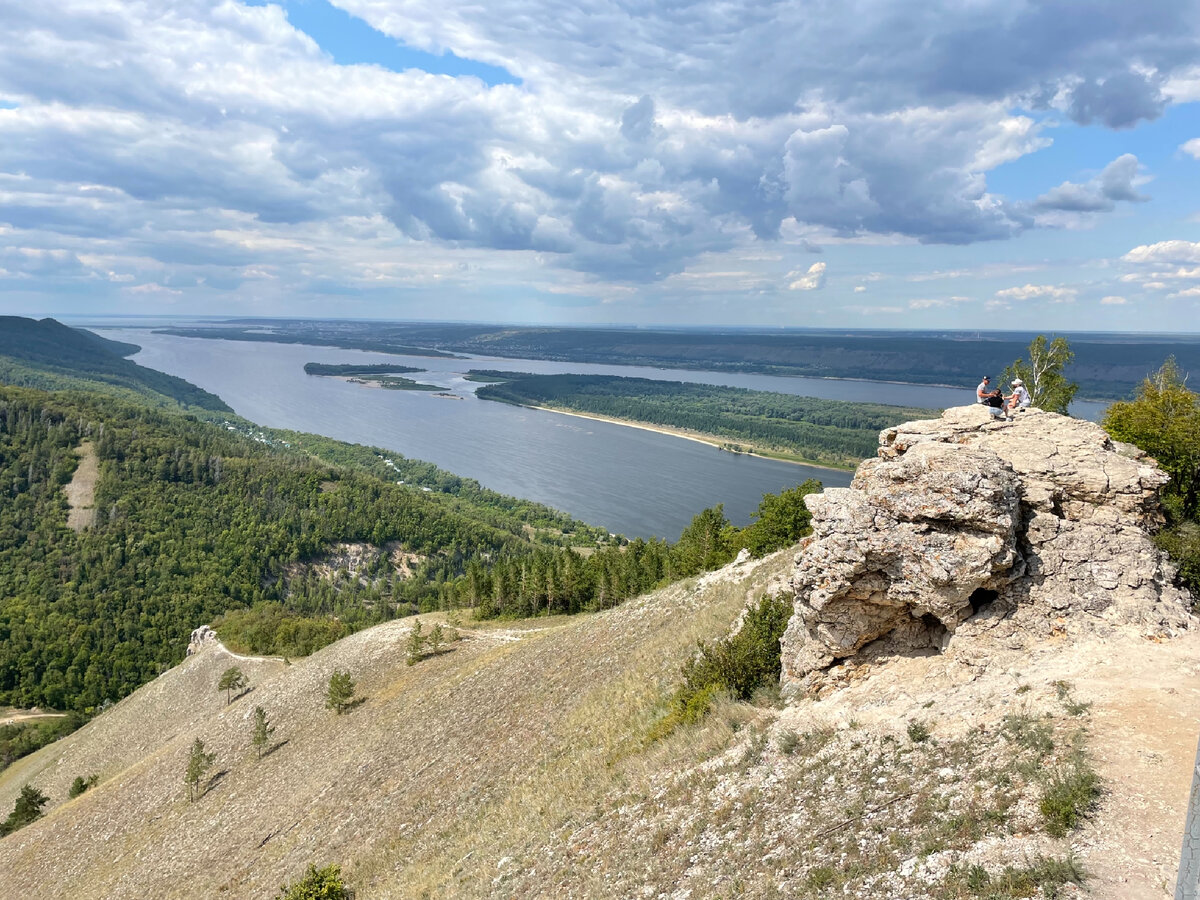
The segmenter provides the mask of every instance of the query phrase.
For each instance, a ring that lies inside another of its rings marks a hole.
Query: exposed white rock
[[[215,643],[218,639],[216,632],[208,625],[202,625],[192,631],[186,653],[187,656],[191,656],[199,652],[203,649],[210,643]]]
[[[949,408],[939,419],[907,423],[881,433],[879,458],[862,462],[850,487],[805,497],[815,529],[797,558],[795,612],[783,641],[783,683],[792,694],[819,687],[821,671],[838,662],[861,662],[897,654],[951,652],[972,663],[1050,637],[1132,624],[1153,635],[1173,633],[1189,627],[1191,597],[1175,586],[1174,569],[1149,536],[1161,523],[1157,491],[1168,479],[1151,459],[1131,446],[1112,441],[1097,424],[1031,409],[1011,422],[995,421],[982,406]]]

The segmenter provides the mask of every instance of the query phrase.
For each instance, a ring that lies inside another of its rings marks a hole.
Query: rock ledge
[[[1113,441],[1097,424],[1031,409],[1012,422],[995,422],[981,406],[949,408],[939,419],[911,422],[881,432],[878,458],[861,463],[851,486],[805,497],[813,518],[813,535],[802,545],[792,583],[796,593],[794,614],[783,640],[783,683],[790,694],[816,691],[826,682],[823,672],[838,663],[864,663],[886,656],[947,653],[971,665],[1056,637],[1133,626],[1151,638],[1176,634],[1190,626],[1191,595],[1177,587],[1174,568],[1150,538],[1161,523],[1157,491],[1168,480],[1154,462],[1132,446]]]

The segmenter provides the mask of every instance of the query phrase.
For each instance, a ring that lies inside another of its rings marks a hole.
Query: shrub
[[[922,743],[928,740],[931,735],[931,731],[925,723],[917,720],[913,720],[908,723],[907,732],[909,739],[914,743]]]
[[[98,775],[92,774],[85,779],[81,776],[76,776],[71,785],[68,794],[69,798],[74,798],[79,796],[98,783]]]
[[[792,613],[792,605],[789,595],[765,596],[747,610],[740,629],[729,637],[699,645],[697,654],[683,665],[683,683],[676,691],[668,714],[651,732],[651,740],[669,735],[677,726],[693,723],[702,718],[717,695],[725,692],[738,700],[749,701],[760,686],[779,679],[781,668],[780,640]]]
[[[352,900],[353,894],[343,883],[339,865],[331,864],[319,869],[314,864],[310,864],[306,873],[301,879],[290,885],[284,885],[274,900]]]

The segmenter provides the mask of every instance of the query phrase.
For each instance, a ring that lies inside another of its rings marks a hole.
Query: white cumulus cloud
[[[789,290],[796,290],[809,291],[819,289],[824,286],[826,267],[826,263],[822,262],[813,263],[803,274],[798,270],[794,270],[787,275],[789,282],[788,286]]]
[[[995,293],[996,300],[1005,301],[1025,301],[1033,299],[1047,299],[1053,303],[1063,303],[1074,302],[1079,291],[1074,288],[1049,285],[1039,285],[1027,284],[1023,286],[1000,290]]]

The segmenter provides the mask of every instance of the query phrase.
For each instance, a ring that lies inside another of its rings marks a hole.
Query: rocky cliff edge
[[[881,432],[878,457],[861,463],[850,487],[805,497],[812,515],[813,535],[802,545],[792,582],[796,593],[795,612],[783,640],[783,684],[789,694],[819,693],[834,673],[889,656],[947,654],[971,666],[1017,653],[1033,642],[1116,629],[1138,629],[1151,639],[1174,635],[1190,627],[1192,596],[1177,586],[1174,568],[1150,538],[1161,522],[1157,492],[1169,478],[1139,449],[1113,440],[1097,424],[1031,409],[1012,422],[994,421],[982,406],[949,408],[939,419],[910,422]]]

